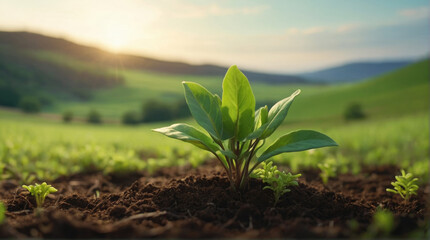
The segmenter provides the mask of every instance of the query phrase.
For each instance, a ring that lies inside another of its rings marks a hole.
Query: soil
[[[419,194],[406,203],[399,197],[384,191],[400,170],[394,166],[388,166],[367,168],[359,175],[342,174],[323,185],[316,170],[303,171],[298,187],[292,187],[290,192],[284,195],[275,207],[271,190],[262,190],[264,185],[258,180],[253,179],[247,191],[240,194],[229,189],[229,183],[221,168],[214,161],[195,169],[188,167],[177,167],[163,169],[151,175],[140,173],[123,176],[110,175],[106,177],[99,173],[89,173],[60,178],[50,183],[60,191],[47,197],[43,211],[35,212],[35,203],[32,197],[14,181],[0,181],[0,198],[7,206],[7,222],[0,226],[0,237],[87,238],[227,238],[282,238],[286,237],[303,238],[354,238],[366,236],[375,237],[388,237],[372,225],[372,218],[378,206],[389,210],[395,215],[394,228],[390,236],[399,237],[411,237],[419,229],[424,229],[430,218],[429,206],[430,184],[420,186]]]

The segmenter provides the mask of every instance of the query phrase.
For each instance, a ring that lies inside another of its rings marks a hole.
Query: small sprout
[[[390,211],[386,210],[378,210],[373,217],[373,221],[375,226],[385,235],[387,235],[391,232],[394,227],[394,217],[392,213]]]
[[[273,166],[273,162],[268,163],[264,162],[262,164],[262,168],[254,170],[250,177],[262,179],[263,183],[269,184],[262,189],[269,189],[273,191],[275,199],[274,205],[276,205],[282,195],[286,193],[292,191],[286,187],[293,186],[298,186],[297,180],[302,174],[293,175],[290,173],[286,173],[282,171],[277,170],[277,166]]]
[[[5,221],[5,217],[6,209],[3,203],[1,201],[0,204],[0,225]]]
[[[374,213],[372,222],[363,236],[365,238],[387,237],[389,237],[391,232],[392,232],[395,227],[395,221],[393,213],[388,210],[384,209],[378,207],[375,213]]]
[[[41,208],[42,207],[46,197],[48,194],[57,192],[57,189],[56,189],[50,185],[46,184],[46,182],[43,182],[42,184],[28,185],[30,186],[25,185],[21,186],[26,189],[30,192],[32,196],[34,196],[36,200],[37,208]]]
[[[329,178],[334,177],[336,177],[337,173],[337,164],[335,160],[333,159],[329,159],[323,163],[318,163],[317,165],[318,167],[321,171],[320,176],[324,185],[326,185],[328,182]]]
[[[418,181],[418,178],[414,178],[412,173],[407,173],[403,170],[401,170],[401,176],[395,176],[396,182],[391,182],[391,185],[393,185],[394,189],[387,188],[386,191],[398,194],[407,202],[412,195],[417,195],[418,185],[414,184]]]

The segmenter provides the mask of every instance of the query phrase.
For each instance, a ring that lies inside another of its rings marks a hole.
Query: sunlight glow
[[[130,42],[133,34],[133,30],[129,28],[126,22],[120,20],[123,19],[109,19],[106,23],[100,30],[101,35],[102,39],[102,45],[110,50],[110,51],[117,52],[124,50]]]
[[[127,44],[129,40],[128,38],[127,40],[127,35],[123,34],[122,31],[120,31],[116,29],[112,29],[111,31],[107,31],[104,35],[103,42],[106,47],[110,50],[114,52],[120,52]]]
[[[54,37],[64,38],[79,44],[93,46],[113,52],[144,56],[164,60],[181,61],[193,64],[214,64],[226,66],[235,64],[250,70],[282,73],[305,72],[345,62],[369,60],[421,58],[429,52],[428,35],[430,11],[427,0],[403,1],[389,1],[385,3],[371,4],[372,0],[353,1],[331,0],[326,4],[321,4],[316,8],[310,8],[308,1],[285,1],[281,0],[249,1],[244,0],[230,1],[161,0],[157,1],[139,0],[118,1],[114,0],[89,0],[85,1],[67,0],[46,0],[42,1],[26,0],[16,1],[0,0],[0,31],[28,31]],[[340,8],[339,15],[333,15],[333,7]]]
[[[105,15],[99,17],[103,18],[103,25],[98,25],[97,30],[99,33],[99,38],[101,38],[101,45],[109,50],[113,52],[120,52],[126,50],[131,45],[136,34],[142,33],[135,28],[139,26],[139,30],[146,29],[145,24],[150,21],[147,19],[140,19],[141,21],[139,25],[133,23],[137,21],[132,18],[124,12],[120,14],[114,14],[111,12],[109,12]]]

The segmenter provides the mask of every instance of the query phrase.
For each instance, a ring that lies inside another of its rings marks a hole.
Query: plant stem
[[[233,174],[232,172],[233,164],[230,158],[226,157],[227,166],[225,166],[221,159],[219,157],[216,153],[211,151],[217,158],[220,161],[224,168],[227,174],[230,181],[231,183],[233,180]],[[222,141],[216,139],[212,137],[212,138],[216,144],[217,143],[220,146],[222,150],[225,150],[225,148],[222,142]]]
[[[36,193],[36,196],[35,196],[37,208],[41,208],[42,206],[42,200],[40,195],[39,197]]]
[[[239,188],[241,189],[245,188],[248,183],[248,178],[250,173],[249,169],[249,165],[255,153],[256,146],[258,145],[259,139],[257,139],[249,146],[251,146],[251,150],[248,158],[245,162],[245,163],[244,167],[240,176]]]
[[[240,182],[241,171],[243,162],[243,160],[240,156],[240,144],[238,140],[235,145],[236,145],[235,153],[238,158],[236,162],[236,185],[239,186]]]

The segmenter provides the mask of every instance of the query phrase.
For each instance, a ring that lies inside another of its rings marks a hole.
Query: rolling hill
[[[94,48],[78,45],[67,41],[29,33],[10,33],[0,32],[0,88],[8,84],[26,94],[38,94],[52,99],[51,104],[44,107],[42,111],[55,114],[70,110],[78,117],[86,116],[90,109],[98,109],[103,117],[117,122],[125,111],[140,110],[142,102],[155,99],[171,104],[184,100],[181,81],[193,81],[201,84],[213,92],[221,94],[221,84],[225,68],[220,76],[210,65],[211,73],[200,75],[209,65],[198,66],[171,62],[167,62],[127,55],[117,55]],[[344,110],[349,103],[357,102],[363,106],[365,112],[371,117],[383,117],[429,111],[429,60],[423,60],[385,74],[359,82],[339,85],[316,85],[303,81],[287,84],[274,84],[270,82],[257,80],[252,74],[245,72],[250,80],[258,105],[271,104],[287,96],[297,89],[302,89],[302,94],[297,98],[288,118],[289,122],[308,121],[340,121]],[[117,56],[140,60],[135,62],[131,61],[124,65],[113,64]],[[29,42],[28,38],[24,37],[19,41],[12,38],[21,35],[34,37],[34,43]],[[166,72],[156,71],[167,63],[173,66]],[[262,74],[265,78],[277,75]],[[183,73],[173,73],[180,70]],[[86,95],[87,90],[91,95]]]
[[[320,70],[301,74],[299,75],[307,79],[316,83],[333,83],[354,82],[377,76],[403,67],[413,62],[414,61],[386,61],[382,62],[356,62],[333,67],[327,68]]]
[[[297,99],[290,115],[298,120],[318,119],[325,120],[341,119],[344,111],[348,104],[355,102],[361,104],[365,112],[372,118],[385,117],[396,118],[403,115],[414,114],[423,112],[427,114],[430,107],[430,92],[429,88],[430,84],[430,60],[426,59],[406,66],[402,68],[368,80],[356,83],[347,84],[329,88],[322,89],[314,94],[308,94],[304,92],[301,100]]]
[[[24,95],[29,95],[38,94],[42,92],[59,96],[62,95],[74,95],[75,97],[84,99],[92,90],[117,86],[123,83],[123,79],[110,73],[101,67],[93,66],[87,66],[81,69],[75,69],[63,64],[58,64],[33,57],[29,52],[24,51],[17,49],[13,49],[0,45],[0,89],[8,88]]]
[[[157,72],[165,74],[180,75],[211,76],[223,76],[228,68],[225,67],[207,64],[201,65],[193,65],[181,62],[167,61],[163,61],[151,58],[126,54],[115,54],[95,47],[91,47],[78,44],[72,42],[64,39],[51,37],[29,32],[10,32],[0,31],[0,45],[6,46],[13,49],[37,51],[42,51],[65,55],[71,58],[81,61],[105,67],[117,67],[119,64],[122,68],[129,69]],[[273,84],[298,83],[306,83],[305,79],[299,76],[263,73],[245,70],[244,72],[254,81],[262,81]]]

